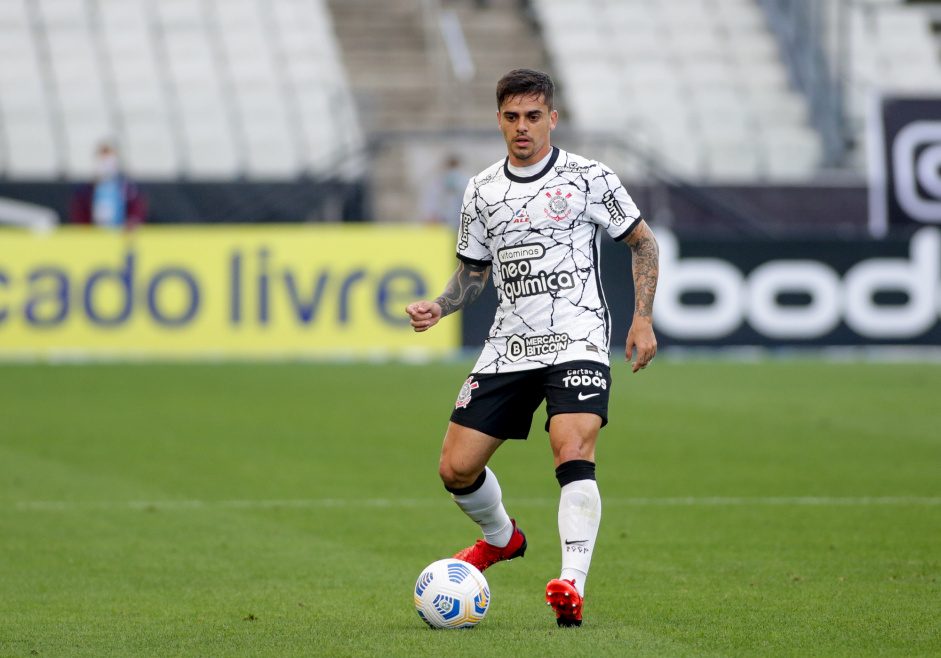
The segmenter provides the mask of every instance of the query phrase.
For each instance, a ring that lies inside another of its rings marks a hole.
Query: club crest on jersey
[[[513,223],[529,223],[530,219],[527,208],[524,207],[514,213],[514,218]]]
[[[456,409],[461,408],[466,408],[471,400],[473,390],[479,388],[479,383],[473,381],[473,376],[470,376],[463,384],[460,390],[455,406]]]
[[[554,195],[546,191],[546,195],[550,200],[548,206],[545,210],[547,216],[558,222],[569,217],[571,210],[568,205],[567,199],[571,197],[573,193],[569,193],[563,196],[561,190],[557,189]]]

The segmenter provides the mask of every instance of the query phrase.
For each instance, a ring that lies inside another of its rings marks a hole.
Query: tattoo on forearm
[[[658,280],[659,266],[659,249],[655,238],[649,228],[645,226],[641,226],[636,237],[632,235],[628,242],[633,254],[633,272],[635,291],[635,314],[642,317],[652,317],[653,305]]]
[[[442,318],[468,305],[476,299],[486,283],[490,270],[490,265],[481,266],[467,263],[462,261],[447,285],[445,291],[434,301],[442,308]]]

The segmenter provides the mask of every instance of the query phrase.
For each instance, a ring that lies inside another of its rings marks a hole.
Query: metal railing
[[[816,0],[757,0],[768,16],[770,27],[782,45],[782,53],[796,87],[808,98],[811,111],[811,123],[822,136],[825,167],[840,167],[845,165],[848,152],[852,146],[852,139],[846,118],[842,82],[848,70],[848,0],[839,0],[828,6],[835,10],[834,15],[826,16],[827,3]],[[828,19],[835,21],[834,26]]]

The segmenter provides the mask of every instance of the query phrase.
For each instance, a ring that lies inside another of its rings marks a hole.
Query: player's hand
[[[433,326],[441,319],[442,311],[440,305],[434,302],[426,301],[419,301],[408,305],[405,309],[411,320],[410,323],[415,332],[422,332],[427,330]]]
[[[637,352],[637,360],[632,364],[634,373],[645,368],[655,356],[657,351],[657,343],[652,326],[652,318],[635,316],[628,334],[625,353],[627,362],[631,360],[635,347]]]

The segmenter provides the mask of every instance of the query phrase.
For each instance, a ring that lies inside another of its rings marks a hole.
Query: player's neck
[[[547,145],[547,150],[543,156],[537,160],[531,159],[533,162],[521,166],[514,163],[514,159],[511,155],[506,165],[510,172],[517,176],[524,177],[530,176],[542,170],[553,154],[553,148]]]

